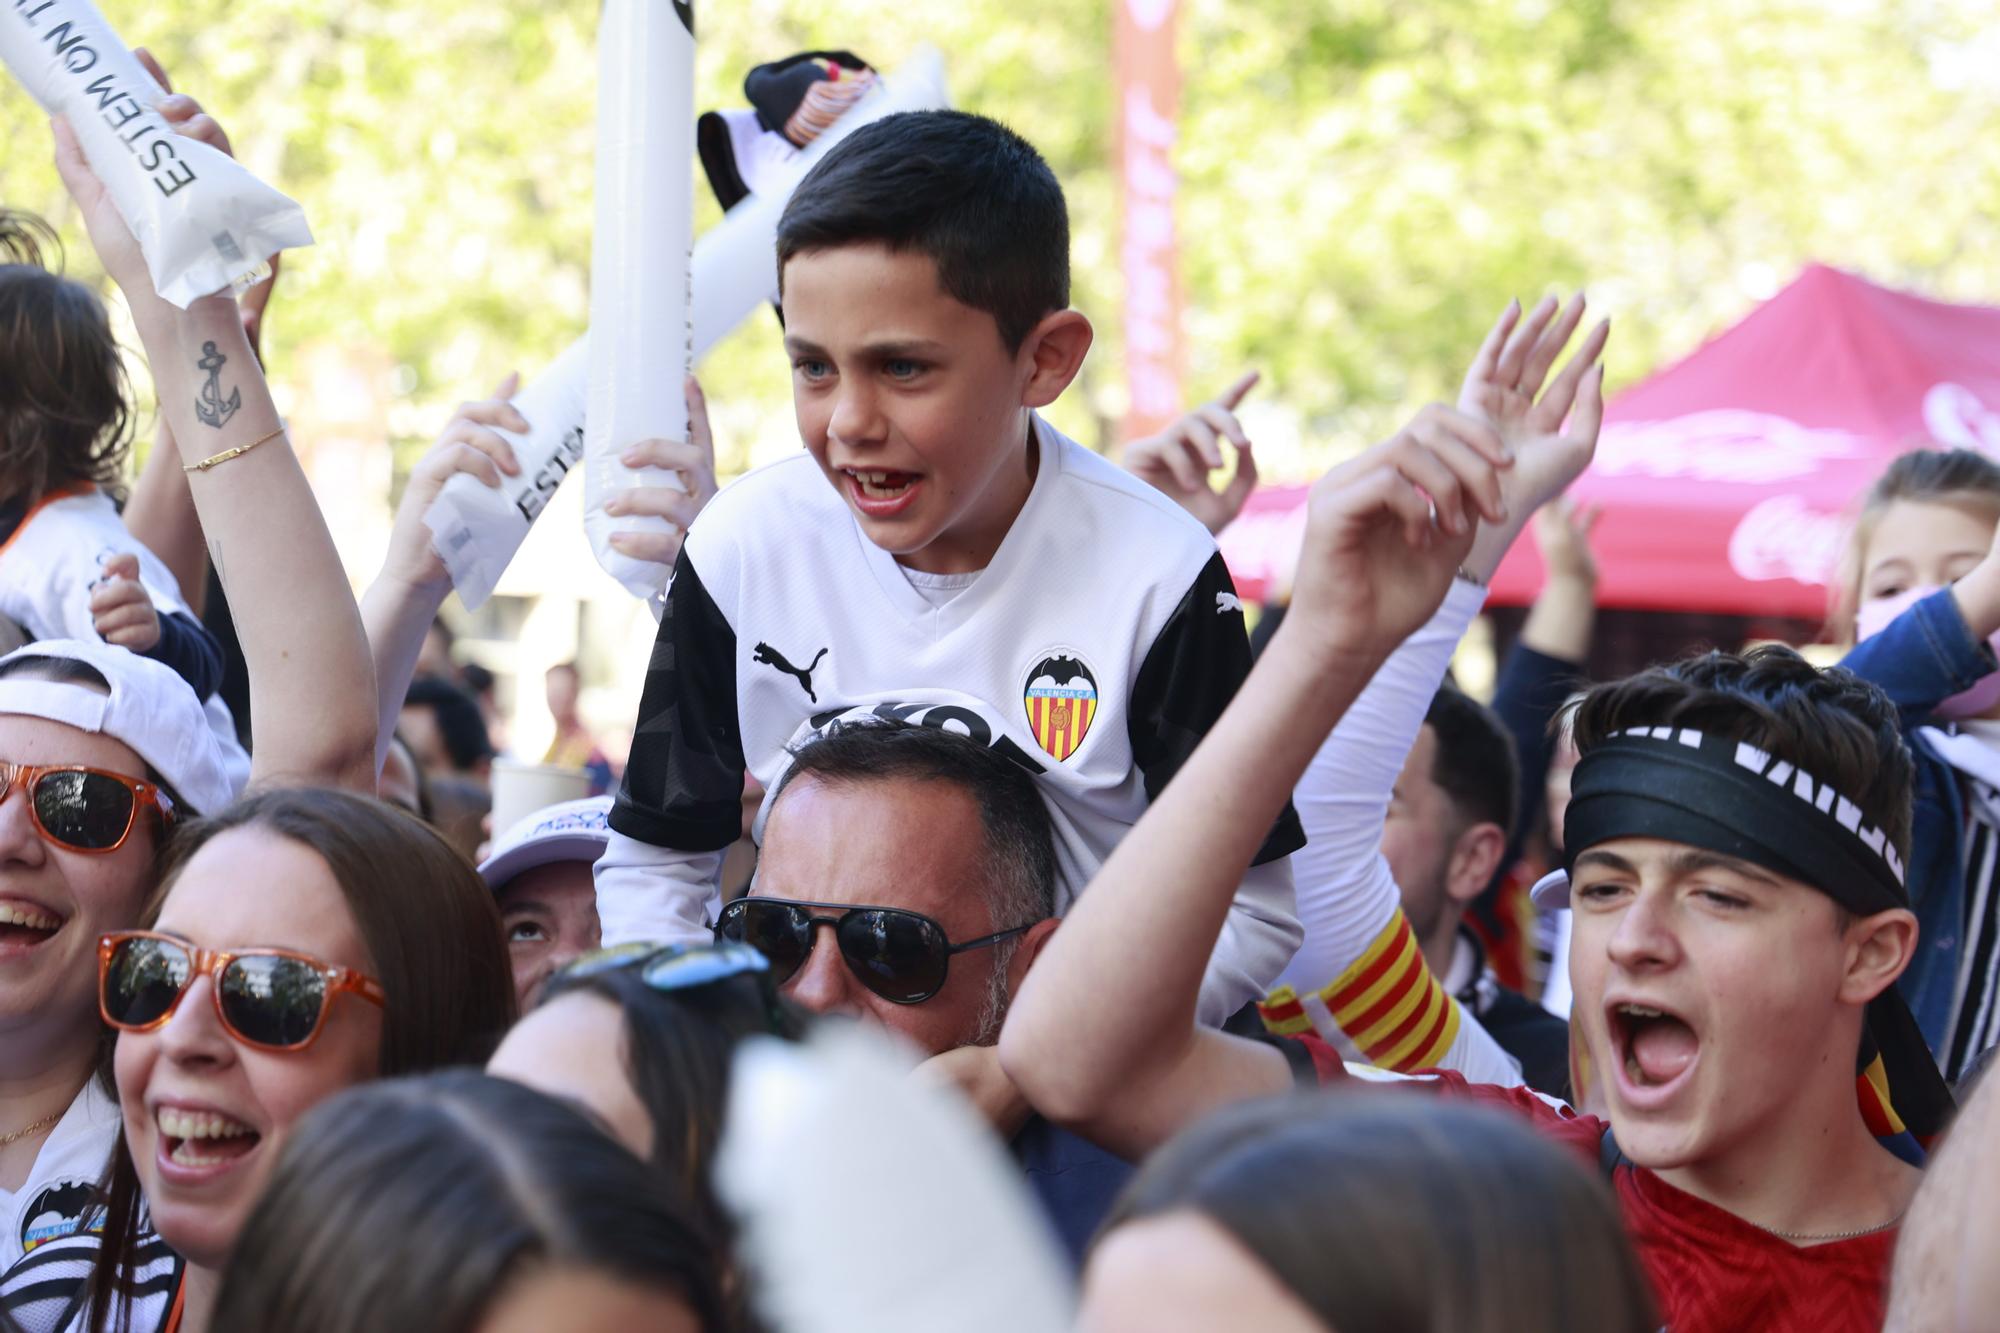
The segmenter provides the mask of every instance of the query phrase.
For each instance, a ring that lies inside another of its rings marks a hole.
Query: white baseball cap
[[[516,822],[493,846],[491,854],[477,869],[490,889],[497,890],[522,873],[547,864],[566,861],[594,862],[610,841],[608,819],[613,797],[606,795],[568,801],[545,807]]]
[[[111,644],[73,640],[44,640],[21,647],[0,659],[1,674],[16,662],[43,659],[75,661],[91,667],[110,686],[108,695],[71,684],[0,674],[0,712],[48,719],[111,738],[128,746],[163,779],[192,815],[213,815],[227,807],[239,793],[228,763],[199,698],[171,667]]]

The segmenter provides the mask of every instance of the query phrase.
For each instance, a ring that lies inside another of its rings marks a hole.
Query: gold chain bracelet
[[[268,434],[248,444],[225,450],[193,464],[183,465],[183,472],[190,473],[204,471],[244,454],[259,446],[285,434],[287,427],[281,426]]]

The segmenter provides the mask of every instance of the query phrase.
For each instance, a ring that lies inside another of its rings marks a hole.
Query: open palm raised
[[[1603,417],[1601,357],[1609,336],[1609,320],[1599,321],[1552,382],[1548,374],[1584,316],[1585,300],[1580,292],[1564,305],[1547,296],[1524,319],[1518,302],[1510,302],[1488,334],[1464,380],[1458,404],[1462,412],[1491,423],[1515,460],[1505,485],[1509,508],[1517,512],[1528,513],[1565,489],[1590,465]]]

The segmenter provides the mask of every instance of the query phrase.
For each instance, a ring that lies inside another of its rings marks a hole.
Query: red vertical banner
[[[1161,430],[1180,413],[1182,368],[1181,299],[1175,224],[1176,176],[1172,160],[1178,129],[1180,78],[1175,42],[1179,0],[1116,0],[1117,130],[1116,147],[1122,206],[1121,266],[1124,280],[1124,329],[1129,402],[1123,432],[1127,440]]]

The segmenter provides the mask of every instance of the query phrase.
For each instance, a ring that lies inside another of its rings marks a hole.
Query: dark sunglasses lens
[[[186,950],[170,942],[146,938],[131,938],[118,943],[105,967],[101,982],[104,1013],[114,1025],[143,1027],[154,1022],[167,1013],[190,982],[191,960]]]
[[[944,984],[948,957],[948,943],[940,930],[925,917],[912,913],[886,909],[867,909],[849,912],[841,921],[838,932],[841,952],[857,977],[875,993],[896,1003],[914,1003],[932,997]]]
[[[219,991],[225,1020],[240,1036],[252,1042],[271,1047],[289,1047],[303,1044],[316,1029],[326,997],[324,978],[318,970],[299,960],[280,956],[252,955],[233,960],[223,972]]]
[[[797,972],[811,951],[813,929],[807,910],[789,904],[745,898],[730,905],[721,918],[719,933],[724,941],[748,944],[768,960],[773,983],[781,985]]]
[[[84,850],[101,850],[111,847],[123,837],[133,818],[135,797],[131,789],[109,776],[71,770],[43,774],[37,781],[32,792],[36,816],[44,830],[56,841]]]

